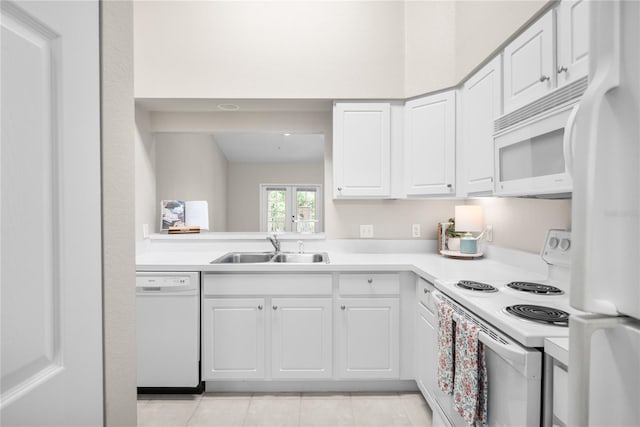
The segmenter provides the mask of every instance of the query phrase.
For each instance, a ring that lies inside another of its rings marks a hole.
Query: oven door
[[[569,104],[514,125],[494,135],[495,175],[496,181],[495,194],[503,196],[567,194],[572,191],[571,167],[572,153],[571,131],[575,115],[575,104]]]
[[[464,310],[461,306],[446,299],[455,309],[459,316],[462,310],[464,316],[471,319],[482,326],[483,330],[479,335],[479,340],[484,344],[486,352],[488,377],[488,410],[489,426],[540,426],[541,385],[542,367],[542,353],[537,349],[524,347],[500,333],[489,328],[477,318]],[[429,392],[431,397],[438,406],[435,410],[445,417],[451,426],[468,426],[463,418],[459,416],[453,406],[453,396],[446,394],[440,390],[438,386],[431,382],[432,388]],[[438,291],[433,291],[431,297],[434,305],[446,298]],[[433,343],[433,350],[437,356],[438,346],[437,335]],[[429,310],[438,313],[432,306]],[[437,365],[433,367],[437,376]],[[437,331],[437,319],[435,326]]]

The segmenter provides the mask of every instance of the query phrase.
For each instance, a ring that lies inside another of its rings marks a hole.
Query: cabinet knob
[[[374,283],[373,282],[373,279],[371,278],[370,278],[366,281],[370,284]]]
[[[343,187],[337,187],[338,192],[339,191],[342,191]]]
[[[341,307],[341,310],[345,310],[346,308],[346,306],[345,305],[341,305],[340,309]]]
[[[273,310],[277,310],[278,308],[278,306],[276,305],[274,305],[272,306]]]
[[[426,288],[423,289],[424,294],[428,294],[431,292]]]
[[[557,74],[562,74],[560,73],[566,72],[568,71],[567,67],[563,66],[560,66],[557,70]]]
[[[263,308],[263,306],[261,305],[259,305],[257,306],[258,310],[262,310]]]
[[[447,188],[452,188],[452,184],[447,184]]]
[[[544,81],[549,81],[550,79],[550,77],[548,76],[544,76],[544,75],[540,77],[539,81],[542,83],[546,82]]]

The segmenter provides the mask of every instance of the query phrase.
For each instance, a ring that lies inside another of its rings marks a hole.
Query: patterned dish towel
[[[453,309],[445,302],[443,301],[438,303],[438,341],[439,345],[438,358],[438,384],[441,390],[449,395],[453,393],[454,368],[453,343],[454,338],[453,321]]]
[[[487,404],[488,391],[486,361],[484,347],[478,340],[478,335],[480,327],[462,318],[456,318],[455,355],[454,407],[469,425],[479,424],[486,425],[488,421]]]

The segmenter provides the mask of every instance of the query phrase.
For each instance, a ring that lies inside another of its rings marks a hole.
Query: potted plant
[[[448,221],[451,224],[447,228],[445,232],[447,239],[447,248],[452,251],[460,251],[460,237],[464,234],[455,231],[455,218],[449,218]]]

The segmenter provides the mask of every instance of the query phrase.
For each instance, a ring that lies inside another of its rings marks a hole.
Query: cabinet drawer
[[[339,291],[340,295],[399,295],[399,278],[398,274],[346,274],[340,276],[339,283]]]
[[[416,284],[416,296],[419,302],[420,302],[425,306],[431,310],[434,304],[431,298],[431,291],[435,290],[435,286],[430,282],[422,278],[418,278]]]
[[[205,274],[203,282],[203,295],[286,295],[332,295],[332,278],[330,274],[295,274],[291,275],[281,274]]]

